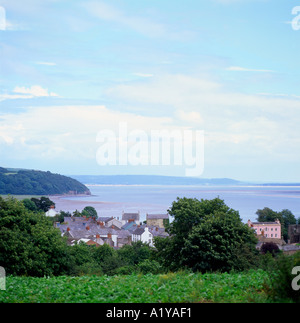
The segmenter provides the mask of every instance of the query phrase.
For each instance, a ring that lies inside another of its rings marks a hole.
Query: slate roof
[[[113,219],[113,217],[99,217],[98,216],[97,221],[104,222],[106,223],[107,222]]]
[[[140,214],[138,213],[123,213],[122,216],[122,220],[129,220],[131,219],[139,221],[140,217]]]
[[[147,220],[150,219],[169,219],[169,215],[167,214],[147,214]]]
[[[150,226],[148,227],[150,232],[151,232],[154,237],[156,236],[165,237],[169,236],[169,235],[165,230],[164,228],[160,228],[155,226]]]
[[[133,231],[132,234],[135,235],[142,235],[144,233],[145,229],[144,227],[138,227],[140,228],[135,228],[137,229]]]
[[[277,224],[277,225],[281,223],[273,222],[251,222],[251,224],[255,224],[260,225],[260,224],[264,225]]]

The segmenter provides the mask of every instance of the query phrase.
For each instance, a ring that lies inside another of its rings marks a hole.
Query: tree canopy
[[[82,210],[81,214],[87,217],[92,217],[96,219],[98,218],[98,216],[97,212],[95,208],[91,206],[87,206]]]
[[[251,250],[250,254],[254,251],[256,243],[256,239],[253,232],[240,219],[239,212],[228,207],[219,197],[211,200],[185,198],[179,198],[173,202],[172,206],[168,211],[170,215],[174,217],[173,221],[169,226],[168,230],[170,234],[170,238],[160,239],[155,238],[155,244],[157,251],[157,256],[165,266],[172,270],[187,267],[197,270],[229,270],[237,266],[235,262],[237,255],[241,256],[243,253],[238,250]],[[243,260],[243,264],[248,265],[250,261]]]
[[[22,202],[12,198],[4,199],[0,197],[0,265],[6,268],[6,273],[16,275],[29,275],[34,276],[55,275],[64,273],[67,265],[67,246],[65,242],[62,238],[58,230],[53,227],[53,223],[43,214],[31,211],[25,208]]]

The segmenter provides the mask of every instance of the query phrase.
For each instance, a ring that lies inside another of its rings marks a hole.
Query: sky
[[[300,3],[292,0],[126,0],[75,0],[0,0],[0,167],[39,169],[67,175],[92,174],[136,174],[186,176],[188,168],[195,166],[199,170],[193,175],[205,178],[231,178],[242,181],[265,182],[300,182],[300,58]],[[163,131],[171,136],[165,147],[151,135],[156,131]],[[169,162],[163,162],[169,143]],[[175,149],[183,157],[175,162]],[[120,162],[121,150],[128,158]],[[121,130],[126,128],[128,137]],[[180,136],[172,139],[173,133]],[[190,156],[185,155],[192,148]]]

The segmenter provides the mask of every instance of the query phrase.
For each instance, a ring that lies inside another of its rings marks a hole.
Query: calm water
[[[72,201],[81,201],[96,208],[99,216],[112,216],[121,217],[123,209],[126,212],[135,212],[140,211],[142,222],[145,218],[146,213],[165,213],[172,203],[178,197],[185,197],[201,199],[212,199],[216,197],[223,199],[228,206],[239,211],[243,222],[250,220],[256,220],[256,211],[265,207],[269,207],[275,211],[280,211],[283,209],[290,209],[297,219],[300,217],[300,187],[271,187],[245,186],[241,187],[225,186],[148,186],[114,186],[105,185],[93,186],[87,185],[91,191],[92,196],[84,197],[69,197],[63,199],[69,201],[71,206]],[[101,204],[98,202],[106,202]]]

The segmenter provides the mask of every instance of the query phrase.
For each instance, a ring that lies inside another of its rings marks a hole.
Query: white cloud
[[[180,120],[185,122],[186,123],[193,125],[195,124],[199,126],[203,125],[203,119],[200,113],[195,111],[190,111],[178,110],[176,113],[176,115]]]
[[[172,119],[167,117],[147,117],[136,114],[125,113],[117,111],[111,111],[104,106],[53,106],[49,107],[41,107],[31,108],[27,111],[19,114],[8,114],[1,116],[0,123],[0,142],[14,147],[20,154],[19,158],[39,158],[42,156],[46,156],[52,159],[61,158],[64,160],[95,159],[95,155],[97,147],[96,138],[98,132],[102,130],[109,130],[114,131],[117,137],[120,122],[125,122],[128,128],[128,132],[135,130],[142,130],[150,133],[152,129],[159,130],[161,129],[170,130],[178,129],[172,123]]]
[[[57,64],[53,62],[36,62],[37,65],[54,66],[58,65]]]
[[[14,99],[29,99],[41,97],[58,97],[58,94],[57,94],[53,92],[49,92],[49,90],[42,87],[38,85],[36,85],[28,88],[27,88],[23,86],[16,86],[12,92],[13,93],[4,93],[0,94],[0,102],[5,100]]]
[[[246,68],[238,66],[232,66],[225,69],[229,71],[246,72],[261,72],[272,73],[275,71],[264,69],[254,69]]]
[[[12,91],[16,93],[27,94],[32,97],[56,97],[58,96],[56,93],[52,92],[49,93],[48,89],[44,89],[44,88],[38,85],[33,86],[29,87],[31,88],[21,87],[18,86]]]
[[[237,158],[255,156],[264,160],[278,157],[282,158],[283,152],[292,159],[300,160],[298,148],[300,134],[298,125],[300,121],[300,99],[294,96],[276,96],[242,93],[229,90],[225,84],[209,79],[205,76],[194,77],[183,75],[157,75],[146,81],[120,85],[112,88],[107,92],[111,99],[118,100],[123,104],[134,105],[140,110],[146,111],[148,106],[152,108],[148,110],[148,114],[161,113],[162,109],[167,115],[175,117],[181,126],[186,126],[204,130],[206,135],[206,148],[211,151],[211,156],[228,156],[234,147]]]

